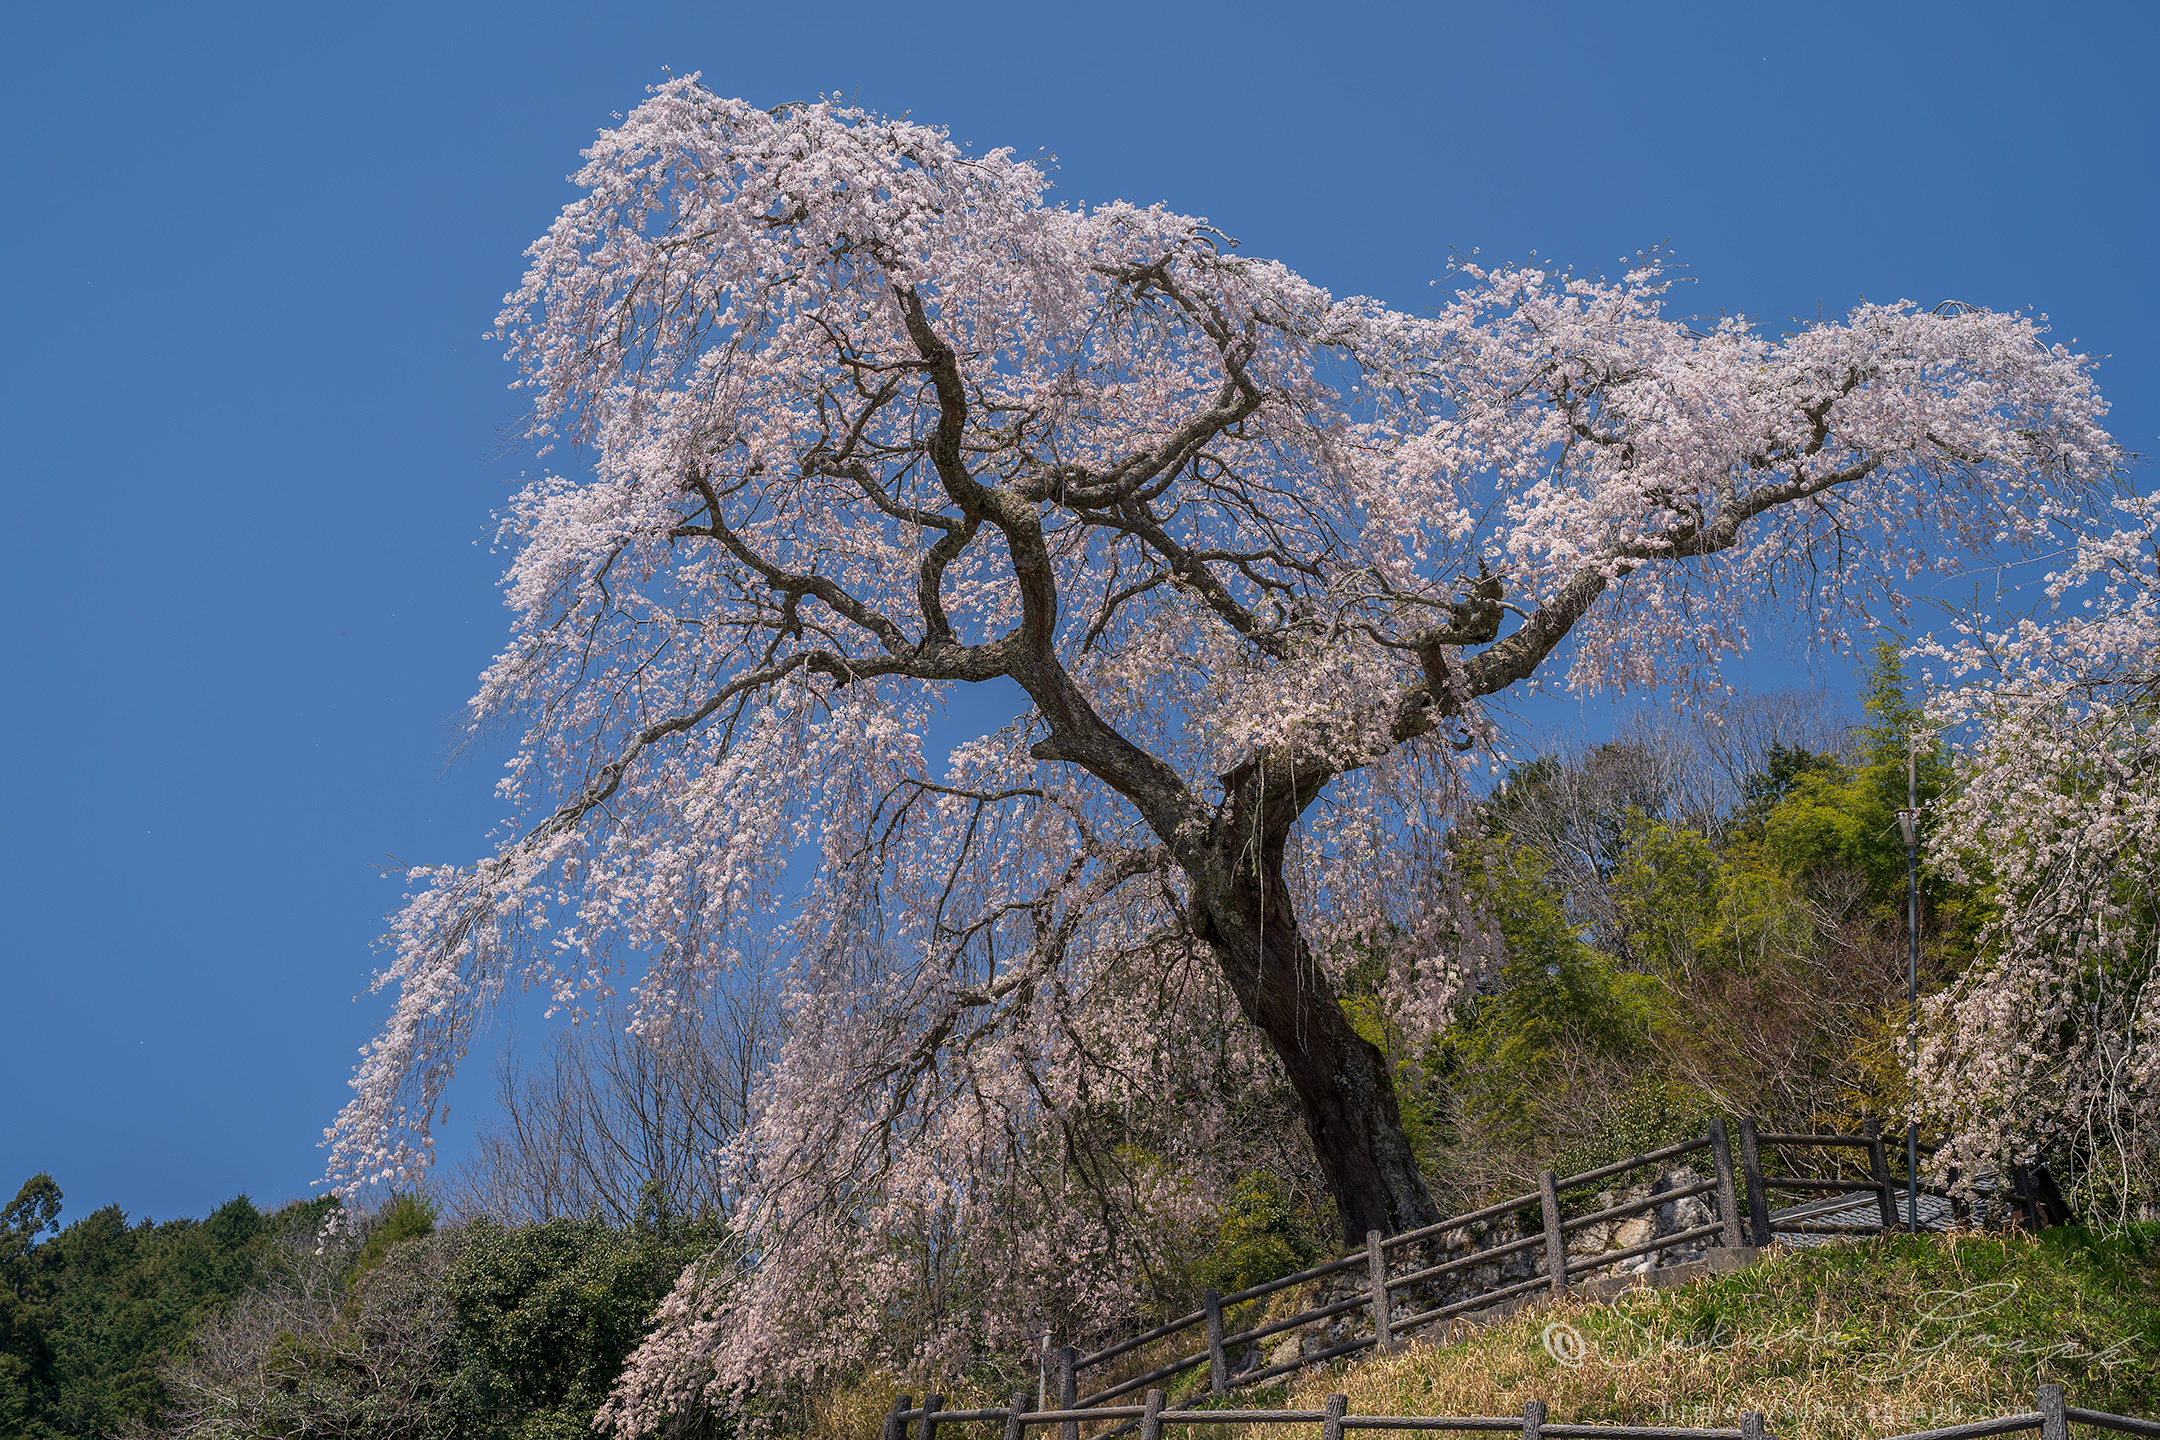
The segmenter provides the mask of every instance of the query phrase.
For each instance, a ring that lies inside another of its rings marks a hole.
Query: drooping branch
[[[732,1309],[690,1284],[624,1395],[681,1396],[654,1376],[687,1353],[742,1393],[830,1356],[829,1296],[849,1288],[898,1313],[911,1303],[878,1255],[975,1268],[941,1294],[989,1294],[1018,1274],[1083,1322],[1132,1302],[1134,1279],[1030,1271],[1030,1254],[1126,1254],[1151,1232],[1118,1209],[1175,1202],[1122,1174],[1090,1126],[1151,1126],[1144,1145],[1210,1175],[1176,1106],[1235,1108],[1192,1056],[1220,1042],[1287,1081],[1347,1224],[1414,1216],[1421,1195],[1388,1074],[1336,1004],[1312,937],[1353,923],[1310,808],[1329,785],[1381,849],[1438,811],[1383,782],[1491,734],[1490,699],[1566,660],[1580,684],[1665,683],[1744,644],[1744,617],[1798,567],[1814,618],[1895,596],[1914,567],[2062,537],[2119,461],[2087,366],[2019,317],[1876,306],[1775,339],[1731,321],[1702,334],[1665,317],[1655,262],[1617,279],[1464,264],[1457,294],[1416,315],[1330,294],[1164,207],[1049,205],[1043,172],[1003,152],[969,156],[939,131],[822,103],[770,112],[673,80],[599,140],[501,322],[534,395],[534,438],[594,445],[591,473],[534,481],[505,517],[514,629],[473,710],[525,726],[505,794],[538,819],[498,853],[499,872],[427,871],[396,928],[398,1009],[340,1124],[340,1143],[378,1169],[390,1135],[420,1135],[476,1013],[517,972],[574,992],[555,960],[649,966],[655,986],[736,963],[735,927],[769,924],[790,964],[788,1034],[742,1146],[745,1182],[789,1233]],[[938,761],[927,741],[958,684],[1014,680],[1027,708]],[[947,1337],[1046,1320],[1018,1303]],[[632,1434],[662,1412],[627,1399],[615,1418]]]

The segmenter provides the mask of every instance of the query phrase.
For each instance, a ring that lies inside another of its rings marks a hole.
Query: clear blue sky
[[[1451,248],[1599,264],[1666,240],[1700,280],[1682,304],[1783,320],[1872,298],[2036,308],[2098,352],[2125,443],[2150,452],[2160,429],[2160,281],[2155,256],[2160,8],[2150,4],[1738,5],[882,5],[26,5],[11,11],[1,98],[10,150],[0,240],[5,577],[0,980],[0,1202],[36,1170],[56,1175],[71,1219],[115,1201],[136,1216],[198,1215],[243,1189],[264,1203],[306,1194],[356,1052],[384,1009],[362,992],[395,890],[371,863],[473,859],[493,819],[491,756],[447,765],[456,715],[502,630],[487,517],[525,461],[497,454],[510,374],[481,332],[568,189],[577,149],[670,67],[767,106],[836,89],[949,127],[961,141],[1056,152],[1066,198],[1168,201],[1334,289],[1422,305]],[[462,1150],[489,1086],[487,1055],[470,1062],[445,1150]]]

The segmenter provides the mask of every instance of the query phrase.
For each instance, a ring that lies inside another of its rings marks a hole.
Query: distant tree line
[[[61,1229],[62,1191],[48,1173],[26,1181],[0,1217],[0,1433],[12,1437],[103,1435],[154,1418],[166,1396],[157,1371],[166,1357],[193,1329],[267,1275],[272,1258],[298,1236],[308,1240],[335,1200],[295,1204],[266,1217],[242,1194],[203,1219],[130,1223],[119,1206],[107,1206]]]
[[[509,1225],[482,1216],[440,1225],[430,1202],[408,1194],[356,1215],[331,1196],[264,1214],[240,1195],[203,1220],[130,1223],[116,1205],[60,1228],[62,1192],[48,1174],[27,1181],[0,1220],[0,1431],[9,1440],[55,1440],[59,1437],[343,1437],[347,1440],[474,1440],[582,1436],[660,1299],[682,1268],[722,1239],[716,1221],[674,1219],[655,1198],[618,1226],[596,1215]]]

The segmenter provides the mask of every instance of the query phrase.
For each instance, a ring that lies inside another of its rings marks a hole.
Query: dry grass
[[[1231,1406],[1319,1410],[1329,1392],[1345,1393],[1353,1414],[1520,1416],[1526,1400],[1543,1400],[1553,1421],[1735,1427],[1743,1411],[1760,1411],[1780,1440],[1864,1440],[2030,1409],[2039,1383],[2062,1383],[2073,1404],[2139,1416],[2160,1415],[2160,1224],[2107,1240],[2083,1232],[1882,1239],[1779,1254],[1743,1271],[1671,1289],[1634,1291],[1615,1304],[1544,1307],[1406,1354],[1310,1371],[1296,1388],[1233,1392]],[[809,1407],[809,1440],[873,1440],[899,1383],[887,1375],[824,1390]],[[1318,1427],[1268,1427],[1247,1432],[1171,1424],[1174,1440],[1313,1440]],[[1007,1399],[956,1379],[944,1385],[948,1409],[1000,1406]],[[1182,1336],[1125,1359],[1117,1371],[1133,1375],[1184,1352],[1191,1339]],[[999,1426],[942,1427],[940,1440],[995,1440]],[[1205,1367],[1170,1389],[1173,1399],[1205,1384]],[[1306,1299],[1302,1288],[1272,1305],[1288,1314]]]
[[[802,1435],[808,1440],[867,1440],[880,1435],[884,1418],[900,1385],[891,1375],[874,1371],[844,1384],[830,1384],[817,1388],[808,1398]]]
[[[1734,1426],[1743,1411],[1759,1411],[1784,1440],[1860,1440],[2031,1409],[2038,1383],[2063,1383],[2073,1404],[2141,1416],[2160,1412],[2160,1226],[2110,1242],[2077,1233],[1877,1241],[1781,1254],[1747,1270],[1666,1291],[1642,1290],[1613,1305],[1573,1304],[1526,1313],[1450,1345],[1313,1373],[1291,1395],[1286,1408],[1318,1409],[1331,1391],[1346,1393],[1352,1413],[1520,1416],[1525,1400],[1544,1400],[1552,1421]],[[1297,1432],[1269,1426],[1239,1440],[1305,1440]],[[1192,1440],[1213,1440],[1221,1432],[1194,1428]]]

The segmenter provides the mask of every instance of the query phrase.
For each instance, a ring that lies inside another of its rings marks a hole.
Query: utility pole
[[[1917,753],[1920,735],[1916,732],[1908,736],[1908,807],[1897,813],[1908,860],[1908,1075],[1917,1075],[1917,976],[1919,949],[1917,875],[1918,808],[1917,797]],[[1907,1220],[1909,1233],[1917,1233],[1917,1200],[1918,1178],[1917,1127],[1909,1109],[1907,1131]]]

